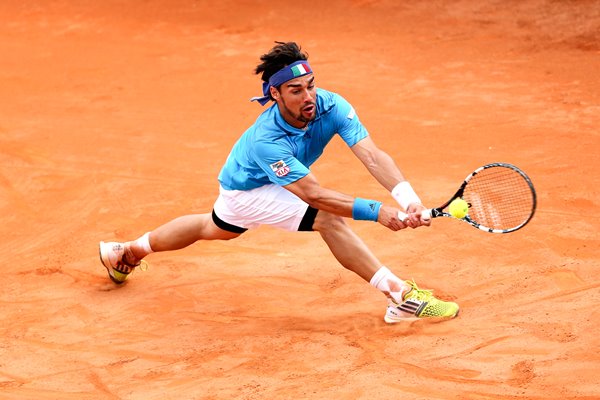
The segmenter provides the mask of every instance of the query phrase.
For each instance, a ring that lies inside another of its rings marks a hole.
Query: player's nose
[[[305,93],[304,99],[304,103],[313,103],[314,101],[314,96],[307,90]]]

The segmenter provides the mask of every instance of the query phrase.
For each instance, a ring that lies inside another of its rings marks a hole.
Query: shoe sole
[[[453,316],[443,317],[427,317],[423,318],[419,317],[399,318],[391,318],[386,315],[384,317],[384,321],[389,324],[391,324],[403,322],[409,322],[419,320],[430,320],[428,321],[437,320],[441,320],[452,319],[457,318],[460,312],[460,308]]]
[[[125,280],[121,281],[117,280],[111,273],[112,267],[110,267],[110,264],[108,260],[105,261],[105,257],[102,252],[102,248],[105,243],[102,240],[99,245],[99,257],[102,264],[107,270],[108,275],[111,280],[115,283],[119,285],[125,283]]]

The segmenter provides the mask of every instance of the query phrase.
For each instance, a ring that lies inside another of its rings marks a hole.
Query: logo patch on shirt
[[[282,160],[281,160],[269,165],[274,172],[277,177],[283,177],[287,175],[290,171],[290,167]]]
[[[354,109],[355,108],[351,108],[351,109],[346,118],[351,120],[355,117],[356,113]]]

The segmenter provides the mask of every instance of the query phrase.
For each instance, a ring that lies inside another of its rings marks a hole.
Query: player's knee
[[[324,211],[319,211],[316,217],[313,226],[313,230],[321,232],[326,232],[331,230],[338,231],[347,227],[346,223],[343,217],[338,216]]]

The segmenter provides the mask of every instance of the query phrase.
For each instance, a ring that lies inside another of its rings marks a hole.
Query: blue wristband
[[[379,210],[382,204],[383,203],[373,200],[364,199],[360,198],[356,198],[353,205],[352,214],[352,218],[355,220],[368,220],[377,222],[378,218]]]

